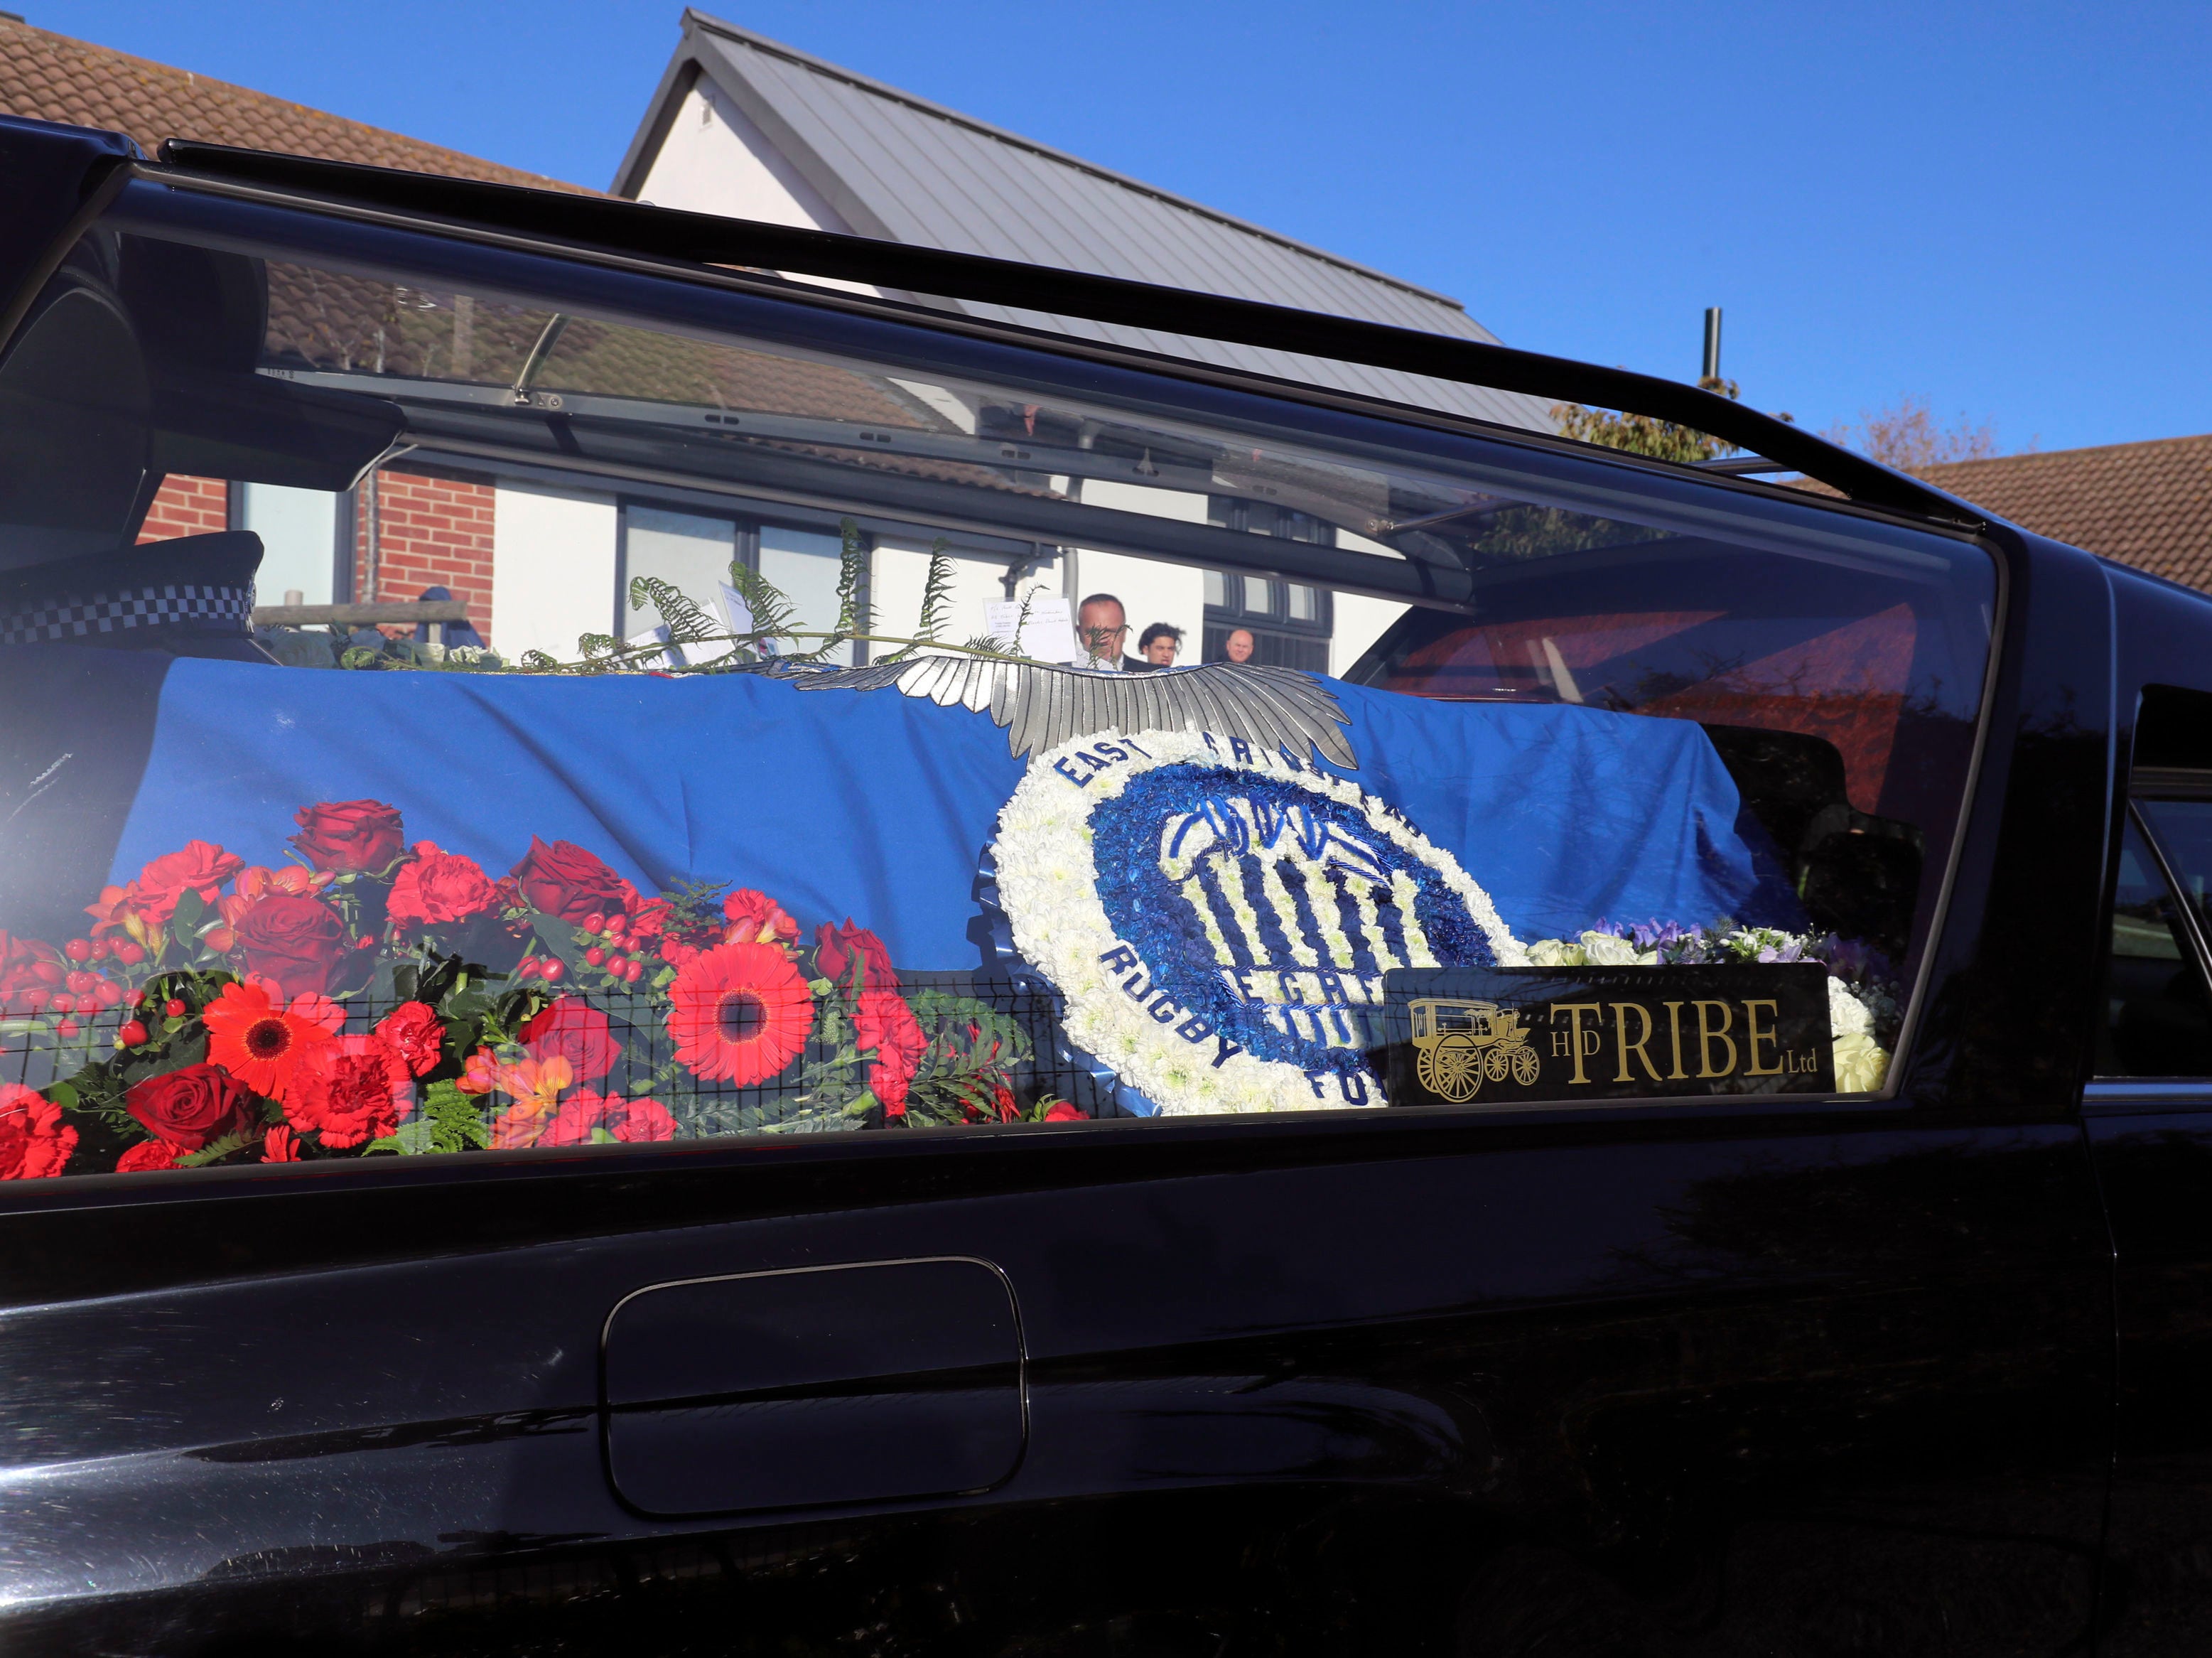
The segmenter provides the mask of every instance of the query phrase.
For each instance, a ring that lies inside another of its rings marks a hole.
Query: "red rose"
[[[413,1086],[405,1062],[382,1041],[374,1035],[345,1035],[315,1048],[303,1058],[285,1104],[286,1115],[295,1131],[319,1130],[323,1145],[338,1150],[392,1134],[413,1102]]]
[[[730,925],[723,938],[726,943],[756,942],[786,946],[796,945],[799,935],[797,922],[772,899],[756,890],[739,890],[731,893],[724,899],[723,910]]]
[[[904,999],[893,991],[863,991],[856,1015],[857,1046],[876,1050],[869,1072],[869,1086],[890,1115],[903,1114],[911,1080],[927,1047],[927,1039]]]
[[[401,814],[396,808],[372,799],[322,804],[300,809],[295,815],[301,832],[289,839],[315,869],[338,874],[384,871],[398,857],[404,846]]]
[[[1078,1107],[1069,1102],[1062,1100],[1054,1103],[1045,1112],[1042,1121],[1048,1122],[1086,1121],[1085,1114]]]
[[[311,896],[319,892],[336,878],[327,872],[311,872],[292,865],[278,870],[257,865],[246,867],[239,872],[233,893],[216,899],[216,908],[222,924],[204,934],[210,947],[220,953],[228,953],[236,947],[236,924],[262,899],[275,893]]]
[[[824,925],[817,930],[817,962],[823,976],[842,986],[848,983],[852,963],[856,956],[863,962],[861,989],[896,991],[900,985],[884,943],[870,930],[855,927],[848,916],[842,928]]]
[[[239,920],[234,930],[250,975],[275,981],[282,999],[326,991],[332,969],[348,950],[342,919],[333,909],[316,898],[279,892],[264,898]]]
[[[411,1000],[399,1005],[374,1027],[374,1033],[401,1059],[413,1076],[420,1078],[440,1064],[445,1032],[443,1025],[431,1008],[422,1002]]]
[[[245,1130],[253,1120],[252,1096],[246,1086],[218,1065],[202,1063],[144,1079],[129,1089],[125,1100],[130,1114],[156,1137],[185,1151],[198,1151],[214,1140]]]
[[[77,1130],[62,1123],[62,1107],[21,1084],[0,1084],[0,1180],[59,1176],[77,1144]]]
[[[167,922],[185,891],[196,892],[204,903],[213,904],[220,887],[245,867],[243,859],[209,842],[195,839],[178,851],[159,857],[145,865],[133,887],[137,896],[137,908],[156,924]]]
[[[140,1142],[123,1153],[117,1163],[116,1173],[146,1172],[172,1169],[177,1167],[177,1149],[167,1141],[156,1139]]]
[[[465,855],[443,852],[430,841],[415,842],[413,859],[403,866],[393,884],[386,910],[393,922],[435,927],[469,919],[492,908],[499,892],[480,866]]]
[[[532,1058],[542,1061],[556,1056],[568,1060],[575,1082],[593,1082],[607,1075],[621,1054],[619,1046],[611,1036],[610,1022],[605,1014],[578,997],[563,997],[541,1010],[521,1027],[518,1036]]]
[[[548,844],[534,835],[530,851],[511,872],[525,904],[570,924],[580,924],[590,914],[626,914],[641,902],[635,889],[597,856],[564,840]]]
[[[293,1131],[289,1125],[277,1125],[268,1129],[264,1139],[263,1158],[264,1163],[283,1163],[301,1161]]]
[[[629,918],[629,930],[634,938],[648,938],[659,936],[665,932],[673,908],[667,899],[655,898],[639,902]]]
[[[0,1006],[13,1013],[36,1011],[30,998],[48,996],[62,987],[68,968],[56,947],[37,940],[18,938],[0,931]]]

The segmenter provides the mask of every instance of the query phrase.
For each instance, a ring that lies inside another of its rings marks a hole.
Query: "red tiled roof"
[[[592,194],[579,185],[502,166],[231,84],[0,18],[0,112],[124,132],[152,156],[164,139],[179,137],[506,184]]]
[[[2212,434],[2133,443],[1906,468],[1928,483],[2031,531],[2183,585],[2212,592]],[[1839,490],[1798,477],[1784,482],[1812,493],[1838,495]]]
[[[1948,464],[1917,469],[1917,477],[2026,528],[2185,585],[2212,592],[2212,434],[2142,442]]]

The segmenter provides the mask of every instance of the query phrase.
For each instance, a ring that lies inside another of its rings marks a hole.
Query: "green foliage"
[[[839,615],[835,631],[845,640],[872,633],[872,608],[867,598],[868,549],[855,521],[848,518],[840,521],[841,550],[838,587]],[[843,641],[837,639],[823,647],[825,651]]]
[[[712,880],[678,882],[663,889],[659,896],[670,906],[665,929],[670,936],[688,941],[711,932],[719,933],[724,924],[723,898],[729,890],[728,883]]]
[[[1694,463],[1737,452],[1735,445],[1691,428],[1638,414],[1589,409],[1577,404],[1567,403],[1556,405],[1550,410],[1563,435],[1570,439],[1678,463]],[[1741,390],[1734,380],[1710,379],[1699,381],[1701,389],[1716,392],[1735,401]]]
[[[906,1121],[911,1125],[957,1124],[1000,1118],[1000,1090],[1010,1085],[1012,1069],[1027,1061],[1033,1049],[1026,1029],[1017,1021],[976,999],[927,989],[911,992],[907,999],[930,1044],[908,1090]]]
[[[668,629],[671,641],[679,644],[704,643],[729,637],[726,629],[696,604],[668,582],[654,577],[639,575],[629,583],[629,602],[634,611],[653,607]]]
[[[483,1148],[489,1145],[490,1133],[477,1100],[462,1092],[455,1083],[448,1080],[429,1084],[416,1112],[392,1135],[373,1141],[367,1151],[414,1155],[448,1153]]]

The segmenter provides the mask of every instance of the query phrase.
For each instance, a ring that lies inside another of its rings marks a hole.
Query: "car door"
[[[2207,1137],[2212,1127],[2212,1013],[2204,983],[2205,882],[2212,872],[2212,792],[2207,786],[2203,693],[2155,682],[2141,690],[2121,867],[2115,895],[2098,1075],[2084,1105],[2112,1230],[2119,1322],[2118,1428],[2104,1650],[2142,1654],[2192,1651],[2201,1644],[2203,1593],[2191,1540],[2202,1524],[2212,1473],[2197,1408],[2209,1370],[2203,1328],[2211,1244],[2203,1221]],[[2145,595],[2159,622],[2150,642],[2180,644],[2205,624],[2192,605]],[[2158,653],[2138,671],[2160,676],[2185,664]]]
[[[2077,624],[2103,580],[2082,555],[1970,525],[1853,507],[762,278],[516,235],[442,194],[415,213],[207,172],[132,168],[54,255],[0,374],[17,427],[68,416],[111,465],[52,477],[0,447],[10,489],[115,568],[152,493],[194,466],[302,488],[421,479],[489,491],[501,516],[491,631],[608,592],[633,515],[730,525],[730,594],[635,588],[684,635],[495,662],[267,635],[300,667],[222,658],[252,644],[222,609],[131,610],[134,651],[74,632],[14,645],[0,751],[12,804],[0,855],[10,1090],[0,1097],[8,1637],[17,1650],[1164,1653],[2067,1649],[2089,1630],[2108,1442],[2109,1260],[2074,1104],[2088,994],[2064,998],[2100,916],[2110,650]],[[1338,680],[1227,664],[1125,681],[939,643],[957,536],[979,557],[1147,559],[1418,602]],[[744,562],[761,525],[823,552],[824,612]],[[1297,500],[1333,543],[1218,528],[1212,498]],[[921,612],[903,635],[854,609],[909,579]],[[172,564],[240,555],[220,537],[133,552]],[[915,649],[842,675],[811,650]],[[1420,999],[1492,1013],[1417,1028]]]

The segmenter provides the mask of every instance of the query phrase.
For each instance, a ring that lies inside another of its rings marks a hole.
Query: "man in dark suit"
[[[1129,629],[1123,604],[1115,595],[1101,592],[1083,598],[1078,610],[1078,636],[1091,658],[1087,665],[1096,668],[1117,668],[1125,672],[1148,671],[1152,665],[1140,659],[1124,655]]]

